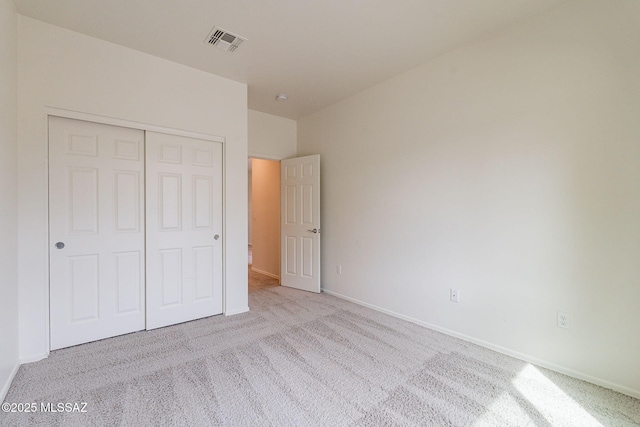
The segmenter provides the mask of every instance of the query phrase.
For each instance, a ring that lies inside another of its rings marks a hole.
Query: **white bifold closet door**
[[[151,329],[222,313],[222,144],[214,142],[147,131],[146,136],[147,218],[147,329]]]
[[[49,117],[50,283],[50,314],[51,350],[145,329],[145,282],[144,167],[144,131],[54,117]]]

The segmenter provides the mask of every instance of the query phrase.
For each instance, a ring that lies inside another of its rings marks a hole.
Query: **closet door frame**
[[[145,131],[155,132],[221,143],[222,149],[222,235],[227,236],[226,215],[226,137],[178,129],[98,115],[51,107],[45,107],[43,125],[47,130],[49,126],[49,117],[57,117],[91,122]],[[47,355],[51,350],[50,305],[51,301],[50,286],[50,275],[48,265],[45,270],[46,274],[46,317]],[[222,238],[222,314],[227,316],[226,291],[226,238]],[[50,242],[50,232],[48,218],[46,223],[46,236],[47,248],[46,259],[49,260],[51,248],[54,242]],[[47,164],[44,172],[47,188],[49,185],[49,153],[48,149],[49,141],[45,140]],[[49,217],[49,194],[47,191],[46,210],[45,216]]]

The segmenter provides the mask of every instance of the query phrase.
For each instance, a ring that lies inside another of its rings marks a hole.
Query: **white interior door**
[[[49,117],[49,130],[50,298],[50,322],[51,350],[145,329],[144,268],[144,135],[142,131],[55,117]]]
[[[147,215],[147,329],[155,328],[222,313],[222,144],[214,142],[147,131],[146,138]]]
[[[281,284],[285,286],[320,293],[320,155],[313,155],[298,158],[287,159],[281,161]]]

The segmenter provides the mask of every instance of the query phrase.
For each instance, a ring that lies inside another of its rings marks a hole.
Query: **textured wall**
[[[296,121],[252,110],[248,111],[248,128],[249,136],[248,147],[249,155],[253,157],[280,160],[286,158],[295,156],[297,147],[297,125]]]
[[[0,341],[1,345],[0,358],[0,401],[2,400],[9,384],[10,379],[18,362],[18,315],[17,228],[18,220],[17,197],[17,75],[17,17],[12,0],[0,0],[0,243]]]
[[[498,349],[640,396],[640,311],[637,307],[640,300],[640,120],[640,1],[577,1],[455,50],[298,122],[298,155],[317,153],[322,155],[323,288]],[[570,314],[570,330],[556,327],[557,311]],[[460,290],[460,303],[449,302],[449,288]],[[342,265],[342,275],[337,274],[336,265]]]

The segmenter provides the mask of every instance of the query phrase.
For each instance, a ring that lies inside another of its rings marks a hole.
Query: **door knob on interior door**
[[[316,234],[320,232],[320,229],[313,228],[315,229],[307,230],[307,232],[315,233]]]
[[[62,242],[58,242],[54,244],[57,249],[63,249],[65,246],[66,245]]]

